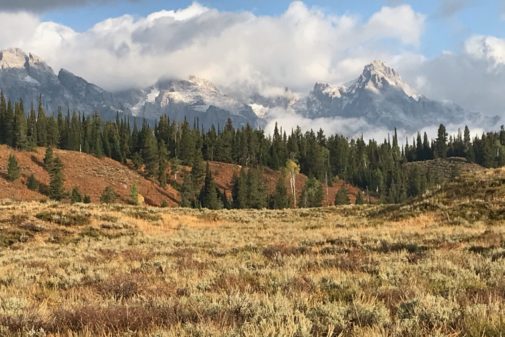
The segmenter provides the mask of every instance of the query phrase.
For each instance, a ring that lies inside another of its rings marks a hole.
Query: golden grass
[[[454,225],[441,211],[413,212],[390,220],[380,211],[390,206],[354,206],[276,211],[220,211],[152,208],[117,205],[70,205],[54,203],[6,203],[0,204],[0,336],[296,336],[503,336],[505,329],[505,228],[502,220],[476,220]],[[71,224],[76,219],[84,223]]]

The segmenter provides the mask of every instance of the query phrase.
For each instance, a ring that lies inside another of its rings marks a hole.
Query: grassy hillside
[[[0,335],[13,336],[464,336],[502,336],[505,329],[505,225],[502,215],[505,197],[505,170],[494,170],[468,176],[409,204],[398,206],[355,206],[277,211],[219,211],[147,208],[117,205],[66,205],[54,203],[5,203],[0,206]]]
[[[112,186],[119,196],[119,202],[128,203],[130,199],[130,189],[133,184],[137,184],[139,192],[145,199],[145,203],[152,206],[160,206],[164,200],[171,206],[177,206],[180,200],[179,192],[173,187],[169,185],[165,188],[161,188],[158,184],[144,177],[127,166],[108,158],[98,158],[88,154],[71,151],[59,150],[54,150],[55,154],[60,157],[64,166],[65,188],[68,192],[74,187],[78,187],[82,193],[90,196],[92,201],[98,204],[102,191],[108,186]],[[4,145],[0,145],[0,199],[9,199],[21,201],[44,200],[48,198],[40,193],[29,190],[26,186],[27,179],[32,174],[43,184],[49,184],[49,176],[43,166],[45,148],[39,148],[34,151],[16,151]],[[241,167],[237,165],[217,162],[210,162],[210,167],[217,186],[231,197],[232,182],[233,174],[240,172]],[[342,181],[337,181],[325,191],[324,205],[332,205],[338,190],[342,187],[347,188],[351,202],[354,202],[358,189]],[[7,160],[10,154],[15,154],[21,168],[21,178],[12,184],[6,179],[7,167]],[[273,191],[280,173],[265,167],[264,172],[264,183],[269,191]],[[298,174],[296,181],[297,190],[300,195],[307,178],[304,174]],[[182,183],[184,174],[189,174],[191,167],[180,167],[177,176],[178,183]],[[172,179],[176,176],[171,174]]]

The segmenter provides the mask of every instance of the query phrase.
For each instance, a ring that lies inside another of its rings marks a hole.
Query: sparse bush
[[[26,186],[27,184],[27,188],[33,191],[37,191],[39,188],[39,183],[36,179],[33,173],[28,177],[27,181]]]
[[[107,186],[102,193],[100,199],[101,203],[103,203],[110,204],[115,202],[117,198],[117,195],[113,188],[111,186]]]

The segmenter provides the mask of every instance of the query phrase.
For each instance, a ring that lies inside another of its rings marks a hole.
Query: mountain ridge
[[[496,124],[498,117],[487,118],[478,113],[471,113],[454,103],[434,101],[415,92],[392,67],[379,60],[375,60],[364,66],[362,73],[354,80],[341,85],[320,82],[316,82],[312,90],[306,95],[267,97],[258,93],[244,97],[227,93],[210,81],[193,76],[186,79],[161,79],[151,86],[141,89],[131,89],[118,92],[110,92],[63,68],[57,74],[42,59],[31,53],[26,53],[19,48],[0,50],[0,88],[7,97],[16,99],[21,98],[26,102],[36,102],[39,96],[43,96],[45,108],[53,113],[60,109],[73,110],[86,114],[99,113],[106,119],[114,119],[117,114],[133,118],[142,118],[154,121],[166,113],[174,121],[198,121],[199,126],[206,129],[225,125],[229,118],[237,128],[248,124],[256,128],[261,128],[274,118],[272,109],[291,110],[297,115],[310,119],[327,118],[361,119],[371,126],[391,130],[396,128],[412,132],[438,124],[459,124],[468,123],[479,126]]]

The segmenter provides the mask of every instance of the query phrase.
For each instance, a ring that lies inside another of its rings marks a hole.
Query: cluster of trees
[[[230,120],[224,127],[216,126],[204,131],[196,120],[192,126],[187,122],[177,123],[163,115],[155,124],[118,117],[113,121],[103,121],[98,114],[89,116],[59,111],[55,114],[45,114],[41,98],[36,109],[32,106],[27,115],[22,101],[12,102],[0,94],[0,142],[19,149],[28,149],[38,146],[52,147],[89,153],[98,156],[106,156],[124,163],[130,163],[163,187],[168,183],[176,180],[179,165],[192,166],[194,174],[185,175],[183,184],[178,187],[182,195],[182,205],[199,207],[211,203],[217,207],[265,207],[279,204],[274,195],[267,195],[265,188],[258,184],[252,185],[251,181],[260,180],[256,176],[262,166],[284,171],[287,163],[295,163],[301,172],[311,178],[298,201],[292,190],[292,175],[288,168],[283,181],[289,181],[288,200],[280,202],[283,208],[287,204],[295,207],[318,205],[320,185],[329,185],[336,178],[342,179],[387,202],[398,202],[423,192],[430,183],[430,178],[424,171],[403,169],[403,163],[455,156],[463,157],[486,167],[497,167],[505,164],[505,131],[485,133],[472,139],[468,128],[454,137],[447,134],[444,126],[440,125],[437,138],[430,140],[425,132],[401,146],[396,133],[381,142],[372,139],[367,142],[362,138],[350,139],[341,135],[325,135],[322,130],[302,132],[299,127],[288,133],[276,126],[272,135],[266,135],[264,131],[247,126],[239,129],[234,128]],[[215,185],[210,174],[206,174],[205,161],[216,161],[238,164],[251,169],[235,177],[231,200],[226,200],[227,193],[219,192],[214,193]],[[279,183],[277,194],[285,194]]]

